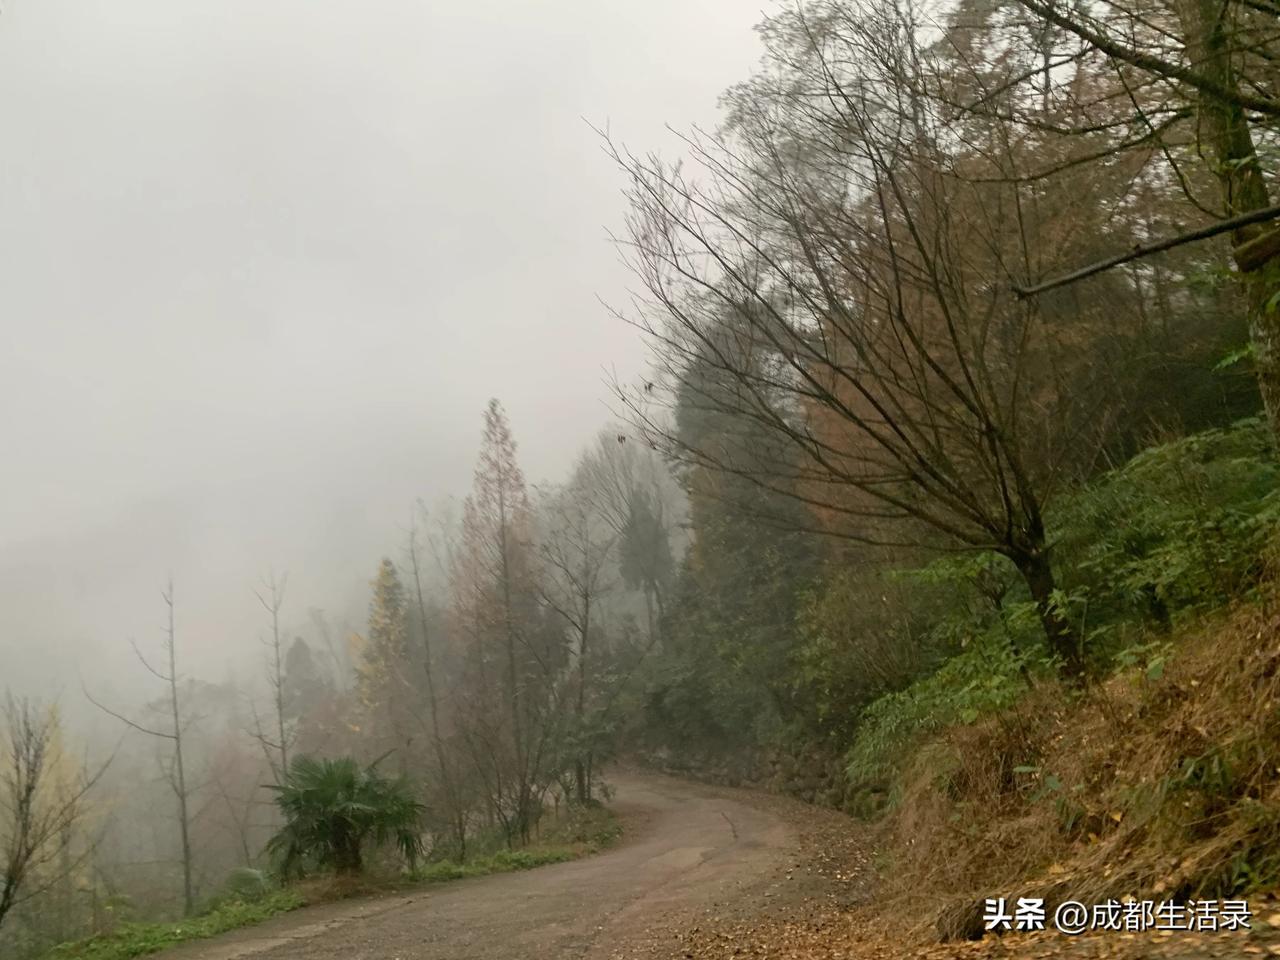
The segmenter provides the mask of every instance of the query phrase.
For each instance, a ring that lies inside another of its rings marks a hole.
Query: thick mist
[[[558,478],[608,414],[606,376],[633,377],[644,361],[635,337],[597,302],[625,299],[627,279],[605,234],[619,217],[619,178],[587,121],[646,147],[669,142],[663,128],[715,123],[717,94],[746,73],[757,56],[757,6],[720,0],[619,3],[363,3],[16,0],[0,15],[0,411],[0,653],[7,687],[58,696],[73,713],[81,710],[80,677],[119,703],[143,694],[128,642],[158,644],[164,614],[159,589],[173,575],[185,672],[217,680],[256,667],[265,620],[251,590],[271,568],[290,573],[286,621],[303,622],[310,607],[360,620],[378,557],[399,549],[413,503],[462,493],[469,483],[486,399],[502,397],[531,480]]]

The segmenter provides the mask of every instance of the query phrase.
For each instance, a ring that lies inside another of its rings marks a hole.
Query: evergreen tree
[[[536,801],[544,782],[557,715],[554,694],[559,672],[567,658],[564,632],[541,602],[531,532],[531,510],[526,485],[516,457],[516,445],[502,406],[493,399],[486,409],[482,444],[471,494],[464,505],[462,541],[453,573],[454,617],[457,629],[467,642],[468,684],[466,730],[473,754],[484,774],[492,811],[503,820],[509,839],[528,840]]]
[[[665,614],[665,597],[675,569],[675,565],[666,525],[662,516],[662,505],[645,489],[637,489],[631,499],[625,524],[622,530],[619,551],[619,571],[626,587],[643,591],[649,616],[649,631],[651,639],[655,632],[654,616],[655,610],[659,621]]]
[[[781,476],[794,475],[793,454],[767,430],[735,409],[735,385],[724,373],[720,358],[744,348],[727,319],[708,354],[690,368],[677,398],[676,426],[682,447],[707,452],[704,462],[687,462],[681,476],[689,496],[690,549],[681,570],[667,627],[671,657],[647,694],[651,715],[673,735],[711,740],[749,735],[752,727],[795,718],[805,705],[796,703],[790,668],[800,597],[816,576],[820,557],[809,510],[786,492],[770,490],[746,476],[716,468],[718,461],[759,468]]]
[[[409,766],[412,741],[412,701],[414,690],[410,682],[413,665],[410,657],[404,589],[394,564],[384,557],[373,584],[374,593],[370,605],[368,629],[358,666],[357,685],[358,698],[372,733],[381,750],[396,750],[398,767],[403,771]]]
[[[322,700],[333,696],[333,689],[331,684],[320,668],[310,647],[302,637],[296,637],[286,652],[284,666],[284,707],[287,718],[296,722]]]

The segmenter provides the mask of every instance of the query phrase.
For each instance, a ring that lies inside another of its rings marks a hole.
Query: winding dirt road
[[[676,933],[705,918],[709,924],[730,916],[771,912],[819,894],[823,879],[796,868],[802,861],[797,828],[779,812],[745,792],[713,788],[664,777],[627,775],[615,779],[616,807],[627,828],[621,843],[600,855],[538,869],[426,887],[412,894],[307,908],[228,935],[179,947],[157,955],[163,960],[533,960],[683,957]]]

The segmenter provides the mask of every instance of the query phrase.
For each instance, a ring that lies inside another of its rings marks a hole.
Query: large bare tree
[[[441,652],[433,639],[431,626],[433,622],[425,597],[418,526],[415,518],[408,535],[407,550],[412,577],[416,617],[415,623],[420,633],[420,653],[425,683],[427,714],[425,718],[442,795],[445,802],[458,858],[465,861],[467,850],[467,812],[459,776],[446,738],[444,700],[440,671]]]
[[[551,494],[542,512],[547,529],[540,546],[546,574],[542,579],[541,592],[548,605],[565,620],[573,640],[573,690],[574,742],[573,751],[574,790],[579,804],[591,800],[593,758],[588,727],[588,705],[594,677],[596,651],[593,642],[601,630],[603,600],[610,587],[607,573],[618,534],[610,528],[596,499],[591,496],[581,462],[570,485]]]
[[[180,693],[180,676],[177,663],[174,587],[171,579],[161,594],[168,614],[163,643],[164,667],[155,667],[143,654],[135,642],[132,646],[136,656],[146,671],[166,685],[166,726],[153,726],[105,706],[85,690],[86,697],[97,707],[135,731],[168,743],[172,750],[164,766],[165,777],[172,791],[177,808],[183,883],[183,915],[191,915],[195,905],[194,860],[191,836],[191,801],[193,790],[188,782],[184,746],[186,727]]]
[[[967,71],[939,69],[939,52],[909,15],[889,3],[821,4],[769,20],[767,68],[729,95],[730,119],[723,132],[686,137],[687,165],[674,167],[609,146],[629,178],[631,212],[623,248],[644,292],[627,318],[641,327],[653,347],[658,386],[621,392],[635,423],[679,461],[743,479],[806,505],[816,531],[866,543],[996,552],[1016,566],[1033,598],[1050,647],[1072,673],[1082,668],[1081,641],[1061,601],[1046,524],[1046,505],[1062,485],[1094,468],[1111,418],[1114,381],[1095,378],[1100,332],[1117,324],[1117,303],[1100,300],[1065,319],[1012,292],[1013,282],[1043,269],[1061,248],[1059,233],[1085,210],[1115,198],[1109,180],[1078,180],[1057,189],[1011,177],[1023,145],[1001,119],[958,127],[949,104],[966,95]],[[714,413],[722,427],[700,434],[682,429],[677,414]]]
[[[273,570],[263,581],[262,588],[253,590],[255,597],[268,615],[270,623],[270,636],[264,641],[267,649],[266,662],[266,677],[270,695],[272,712],[270,733],[265,727],[256,706],[252,705],[254,726],[253,737],[259,744],[278,784],[283,782],[289,767],[289,753],[293,732],[288,729],[286,702],[285,650],[280,625],[280,614],[283,607],[288,578],[287,574],[278,577]]]

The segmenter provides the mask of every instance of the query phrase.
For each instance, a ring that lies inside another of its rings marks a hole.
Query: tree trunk
[[[451,808],[452,820],[459,861],[465,863],[466,856],[465,820],[459,795],[454,785],[440,732],[439,712],[432,658],[432,651],[416,545],[416,527],[410,533],[410,553],[420,628],[422,632],[422,648],[431,724],[431,738],[446,799]]]
[[[178,801],[182,856],[184,903],[184,916],[190,916],[194,909],[194,895],[188,800],[183,749],[183,738],[176,666],[176,642],[174,616],[173,584],[171,580],[164,598],[168,609],[167,643],[169,667],[168,679],[171,699],[172,739],[174,744],[175,778],[173,785]]]
[[[280,598],[273,577],[272,588],[272,639],[274,663],[273,667],[274,671],[273,684],[275,688],[275,704],[281,768],[280,779],[281,784],[288,775],[288,746],[286,732],[284,693],[284,680],[279,623]]]
[[[1202,90],[1198,100],[1199,123],[1210,146],[1227,218],[1270,206],[1270,198],[1260,168],[1249,120],[1243,106]],[[1246,289],[1248,318],[1254,365],[1273,438],[1280,441],[1280,311],[1266,309],[1269,301],[1279,289],[1276,260],[1259,264],[1241,264]],[[1219,89],[1237,91],[1241,83],[1232,59],[1233,45],[1225,6],[1218,0],[1184,0],[1180,13],[1189,54],[1198,65],[1199,72]],[[1237,230],[1232,238],[1237,250],[1267,229],[1255,225]]]
[[[335,855],[335,869],[339,874],[348,875],[359,874],[362,870],[362,863],[361,846],[358,838],[345,834],[341,834],[334,843]]]
[[[512,586],[505,498],[500,494],[498,503],[499,513],[499,531],[500,567],[509,694],[509,703],[512,720],[512,737],[514,746],[517,778],[517,790],[516,829],[521,841],[527,843],[529,835],[530,801],[529,774],[524,736],[521,678],[516,659],[516,637],[511,590]]]
[[[576,701],[576,719],[579,738],[583,736],[585,721],[585,692],[587,681],[587,652],[590,624],[591,599],[589,590],[583,589],[583,614],[581,624],[578,658],[578,685]],[[580,805],[585,805],[589,798],[589,788],[584,757],[580,753],[575,762],[575,785],[577,800]],[[584,569],[582,583],[587,584],[591,582],[588,571]]]
[[[1055,602],[1053,595],[1056,589],[1056,584],[1047,550],[1041,546],[1011,557],[1024,579],[1035,603],[1046,639],[1051,650],[1062,662],[1066,673],[1072,677],[1081,677],[1084,672],[1084,664],[1078,636]]]

